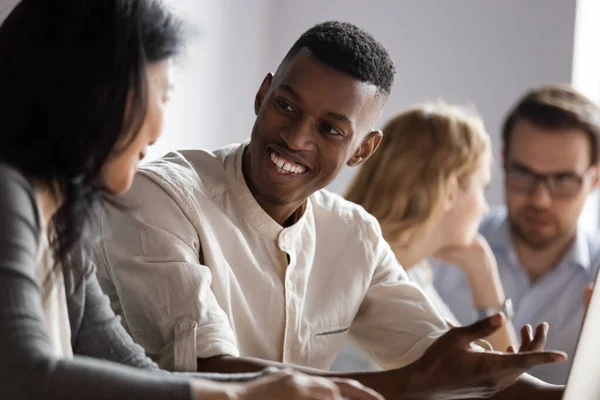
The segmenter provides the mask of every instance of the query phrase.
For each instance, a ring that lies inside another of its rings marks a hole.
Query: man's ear
[[[377,130],[369,133],[362,142],[358,148],[347,163],[347,165],[353,167],[361,164],[365,161],[376,151],[380,144],[383,137],[383,133],[379,130]]]
[[[255,113],[257,116],[264,99],[267,94],[273,79],[273,73],[268,73],[264,79],[255,97],[254,108]]]

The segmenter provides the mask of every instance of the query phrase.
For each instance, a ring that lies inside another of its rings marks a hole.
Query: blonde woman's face
[[[474,239],[477,233],[479,223],[483,215],[488,212],[489,207],[485,198],[485,189],[489,185],[491,176],[490,165],[491,160],[489,156],[485,156],[476,171],[468,178],[464,187],[459,189],[457,197],[452,208],[445,214],[443,228],[448,229],[447,235],[443,235],[453,242],[445,245],[448,246],[468,246]]]

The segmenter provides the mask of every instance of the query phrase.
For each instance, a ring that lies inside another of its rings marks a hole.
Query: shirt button
[[[291,237],[291,233],[288,231],[283,231],[281,235],[282,244],[283,243],[288,244],[290,243],[292,238]]]
[[[190,328],[190,324],[188,322],[184,322],[179,325],[179,328],[184,331],[188,330]]]

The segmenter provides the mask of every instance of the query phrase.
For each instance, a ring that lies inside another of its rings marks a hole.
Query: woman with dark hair
[[[171,60],[179,53],[183,43],[181,23],[158,0],[22,0],[0,27],[0,264],[0,390],[3,398],[17,399],[76,398],[99,399],[121,399],[142,396],[147,399],[336,399],[342,394],[354,399],[374,399],[379,398],[354,382],[329,380],[282,372],[245,383],[257,375],[214,375],[170,374],[160,370],[131,339],[111,310],[97,283],[94,270],[87,257],[88,239],[84,238],[98,204],[124,192],[131,186],[137,163],[161,134],[164,108],[169,98]]]

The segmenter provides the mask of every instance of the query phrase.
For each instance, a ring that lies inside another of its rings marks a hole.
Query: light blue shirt
[[[539,323],[548,322],[550,326],[546,348],[565,351],[572,359],[581,327],[584,313],[583,295],[586,285],[594,280],[600,264],[600,241],[598,237],[578,228],[576,239],[555,268],[535,282],[531,281],[526,271],[521,267],[512,244],[509,225],[505,208],[489,213],[480,225],[480,232],[487,240],[497,260],[499,274],[507,297],[512,299],[515,309],[514,326],[517,330],[525,324],[531,324],[534,328]],[[432,262],[434,269],[434,285],[440,295],[461,323],[466,325],[475,321],[477,317],[473,304],[470,288],[463,272],[455,266]],[[569,362],[538,367],[530,371],[534,376],[551,383],[565,384],[570,366]]]

